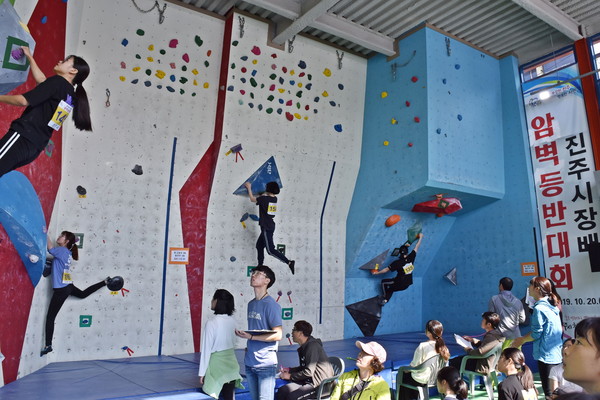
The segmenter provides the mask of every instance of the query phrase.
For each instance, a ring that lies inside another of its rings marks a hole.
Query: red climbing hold
[[[294,115],[288,112],[286,112],[286,117],[288,121],[293,121],[294,117]]]

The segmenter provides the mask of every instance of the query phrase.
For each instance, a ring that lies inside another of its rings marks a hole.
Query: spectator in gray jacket
[[[507,277],[503,277],[499,282],[499,294],[492,297],[489,302],[489,311],[497,313],[501,319],[498,329],[506,339],[503,344],[503,348],[509,347],[513,340],[521,336],[519,325],[525,321],[526,317],[522,302],[512,294],[511,290],[513,286],[513,282],[511,278]]]

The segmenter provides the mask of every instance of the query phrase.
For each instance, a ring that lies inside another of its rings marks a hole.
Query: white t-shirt
[[[236,322],[234,317],[224,314],[216,314],[207,320],[202,334],[201,343],[201,349],[199,369],[199,376],[204,376],[208,367],[211,353],[234,348]]]

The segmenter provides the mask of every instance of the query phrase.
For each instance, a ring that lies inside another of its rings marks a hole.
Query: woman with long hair
[[[12,95],[0,95],[0,103],[18,106],[26,108],[20,117],[12,122],[7,133],[0,140],[0,177],[5,174],[15,169],[30,163],[44,150],[54,132],[60,129],[67,116],[72,113],[76,128],[88,131],[92,130],[90,115],[90,109],[86,92],[82,85],[90,71],[89,65],[80,57],[72,55],[57,63],[54,68],[55,75],[47,78],[38,66],[31,54],[28,47],[23,46],[22,49],[30,64],[32,75],[37,85],[34,89],[22,94]]]
[[[361,350],[358,355],[356,363],[357,369],[345,373],[340,376],[329,400],[391,400],[390,389],[385,380],[377,374],[383,370],[387,354],[384,348],[377,342],[372,342],[364,343],[356,340],[356,346]]]
[[[525,363],[525,358],[523,353],[517,348],[506,348],[502,353],[498,361],[497,367],[499,371],[505,374],[506,378],[499,384],[498,391],[498,400],[537,400],[537,390],[535,387],[533,376],[531,371]]]
[[[416,367],[432,357],[440,355],[444,361],[448,361],[450,354],[442,336],[443,332],[443,327],[442,323],[436,320],[430,320],[426,323],[425,330],[425,334],[428,340],[419,344],[414,353],[413,359],[410,364],[411,367]],[[437,375],[437,369],[432,370],[418,371],[405,371],[401,382],[417,386],[427,386],[432,374]],[[402,400],[410,400],[418,397],[418,391],[402,386],[399,389],[399,398]]]
[[[468,395],[468,388],[466,383],[460,375],[459,370],[451,366],[447,366],[440,370],[437,375],[437,388],[439,393],[444,396],[442,400],[466,400]]]
[[[91,286],[82,291],[72,284],[71,269],[71,264],[73,260],[78,260],[78,248],[76,244],[76,236],[71,232],[67,231],[63,231],[56,241],[57,246],[54,245],[48,236],[47,250],[53,257],[51,271],[53,288],[53,292],[47,313],[45,329],[45,345],[40,354],[42,356],[53,351],[52,344],[55,318],[66,300],[70,296],[74,296],[82,299],[87,297],[107,284],[112,279],[109,277]]]
[[[199,371],[199,380],[205,393],[216,399],[220,397],[226,400],[233,400],[235,396],[235,387],[244,388],[241,384],[242,379],[239,373],[239,365],[235,356],[234,350],[235,328],[236,324],[235,319],[232,315],[235,310],[233,294],[224,289],[217,289],[214,294],[211,303],[211,309],[215,315],[208,319],[204,328],[201,341],[201,349]]]
[[[558,306],[559,302],[558,298],[553,294],[551,283],[547,278],[541,277],[535,277],[530,282],[528,290],[530,296],[534,298],[535,302],[533,312],[531,319],[531,333],[516,339],[511,346],[518,348],[525,342],[533,341],[533,358],[537,360],[540,377],[545,397],[550,399],[552,392],[550,388],[549,375],[551,369],[562,362],[562,325],[560,319]]]

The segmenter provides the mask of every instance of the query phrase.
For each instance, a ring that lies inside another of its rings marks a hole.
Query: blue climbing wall
[[[456,219],[452,230],[430,264],[427,272],[430,278],[422,293],[424,319],[436,318],[441,320],[447,329],[455,332],[480,333],[481,312],[486,311],[489,298],[497,292],[499,279],[507,275],[514,280],[513,294],[523,297],[530,277],[521,276],[521,262],[536,262],[535,243],[538,239],[534,239],[533,228],[539,233],[539,225],[536,217],[530,157],[526,134],[517,60],[513,57],[507,57],[499,61],[500,73],[499,89],[502,96],[502,115],[506,185],[505,195],[502,200]],[[453,286],[441,276],[454,266],[458,271],[458,286]]]
[[[424,28],[400,41],[400,56],[390,61],[380,55],[369,60],[361,167],[348,219],[347,244],[347,278],[346,305],[380,294],[379,282],[385,275],[375,277],[357,268],[387,248],[398,247],[406,238],[406,229],[416,221],[423,223],[424,238],[415,264],[414,283],[408,290],[396,293],[383,310],[377,334],[421,330],[425,321],[432,318],[440,319],[451,310],[440,296],[444,293],[462,299],[466,319],[480,312],[476,297],[464,296],[466,288],[473,294],[473,285],[483,281],[474,271],[482,265],[472,264],[472,253],[476,252],[487,260],[500,260],[495,255],[498,240],[519,243],[523,250],[517,259],[524,261],[535,261],[531,233],[533,221],[530,190],[527,185],[528,170],[522,133],[524,125],[519,105],[522,99],[514,87],[518,81],[517,69],[505,61],[500,61],[429,28]],[[410,211],[415,203],[431,200],[437,192],[460,198],[464,209],[439,219],[432,214],[414,213]],[[522,203],[521,215],[515,217],[518,227],[511,224],[504,203]],[[360,330],[346,312],[345,337],[360,336]],[[455,266],[459,270],[459,287],[453,286],[442,276]],[[399,214],[403,220],[389,228],[384,226],[385,219],[392,214]],[[489,209],[503,208],[493,222],[488,219]],[[515,190],[515,174],[525,181],[518,194]],[[506,148],[506,135],[516,136],[518,143]],[[493,291],[487,290],[480,301],[485,306]],[[506,182],[517,199],[506,199]],[[454,323],[460,327],[465,322],[451,313]],[[490,278],[490,287],[497,287],[498,276]],[[464,287],[465,274],[471,275],[471,281]],[[473,250],[472,241],[476,239],[482,242]],[[519,273],[520,264],[515,264],[512,274]],[[460,232],[460,227],[472,230],[473,234]]]

